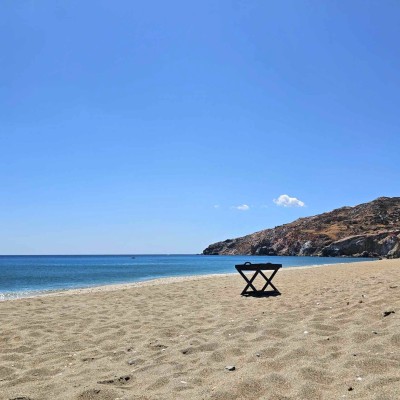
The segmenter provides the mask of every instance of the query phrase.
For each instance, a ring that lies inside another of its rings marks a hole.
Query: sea
[[[345,258],[262,256],[216,256],[194,255],[88,255],[64,256],[60,255],[32,256],[0,256],[0,301],[4,300],[28,297],[71,289],[86,288],[106,285],[136,282],[168,277],[216,274],[236,273],[234,266],[245,262],[260,263],[265,263],[269,262],[282,264],[284,268],[317,265],[326,265],[338,263],[348,263],[358,261],[368,261],[372,259],[352,258]]]

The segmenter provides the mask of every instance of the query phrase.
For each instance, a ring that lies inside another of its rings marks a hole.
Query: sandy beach
[[[281,270],[273,281],[283,294],[276,297],[240,297],[244,282],[239,275],[198,277],[191,279],[172,279],[141,284],[68,292],[61,294],[0,302],[0,399],[36,400],[59,399],[93,400],[200,399],[309,399],[364,399],[391,400],[400,398],[400,260],[383,260],[370,262]],[[230,372],[226,366],[236,367]]]

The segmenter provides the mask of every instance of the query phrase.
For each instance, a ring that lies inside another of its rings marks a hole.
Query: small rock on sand
[[[390,316],[388,315],[393,314],[396,312],[392,310],[390,311],[384,311],[383,313],[383,317]]]
[[[99,384],[109,384],[120,383],[122,384],[128,382],[131,378],[131,376],[127,375],[125,375],[118,378],[112,379],[110,379],[96,382]]]
[[[11,398],[9,399],[11,400],[33,400],[32,398],[25,396],[17,396],[19,397]]]
[[[234,366],[226,366],[225,369],[229,371],[233,371],[237,368]]]

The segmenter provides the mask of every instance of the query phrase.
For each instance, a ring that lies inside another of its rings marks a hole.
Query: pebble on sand
[[[226,366],[225,369],[229,371],[233,371],[237,369],[236,368],[235,366]]]
[[[388,311],[384,311],[383,313],[383,317],[390,316],[388,315],[393,314],[396,312],[392,310]]]
[[[24,396],[19,396],[17,397],[9,399],[11,400],[33,400],[32,398]]]
[[[99,384],[109,384],[120,383],[122,384],[128,382],[131,378],[131,376],[127,375],[125,375],[118,378],[113,379],[109,379],[96,382]]]

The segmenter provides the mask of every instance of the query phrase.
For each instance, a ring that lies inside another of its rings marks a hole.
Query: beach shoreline
[[[19,297],[0,298],[0,302],[7,301],[17,301],[23,299],[30,299],[40,297],[72,295],[97,292],[121,290],[130,288],[147,286],[162,285],[179,282],[191,281],[192,280],[207,279],[219,277],[232,276],[236,275],[237,271],[233,271],[230,273],[220,273],[196,275],[184,275],[158,278],[154,278],[138,281],[114,284],[106,284],[80,288],[73,288],[54,290],[32,292],[26,295],[18,295],[22,292],[14,292]],[[294,270],[301,270],[305,269],[326,267],[334,265],[341,265],[339,266],[356,264],[365,262],[367,261],[355,261],[351,263],[320,264],[305,266],[291,266],[282,268],[279,273]],[[373,262],[372,260],[367,262]]]
[[[337,264],[320,267],[297,267],[281,269],[273,281],[283,295],[271,297],[245,297],[239,295],[246,282],[237,274],[184,277],[89,289],[0,302],[0,400],[23,398],[37,400],[111,400],[202,399],[227,400],[232,398],[262,400],[283,399],[287,400],[347,398],[369,400],[400,399],[400,260],[375,261]]]

